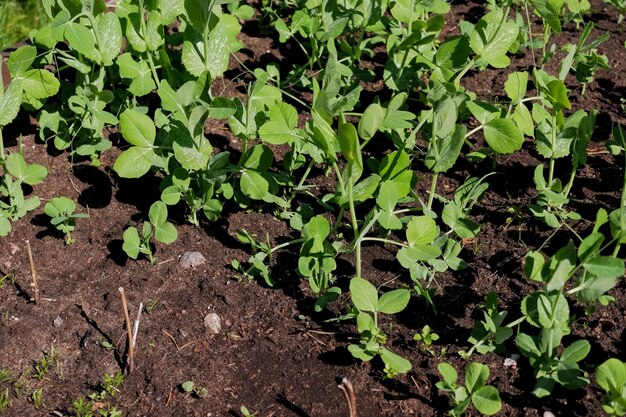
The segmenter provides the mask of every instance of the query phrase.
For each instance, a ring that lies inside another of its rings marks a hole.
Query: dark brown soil
[[[142,314],[134,372],[126,375],[117,395],[98,406],[117,405],[125,416],[239,416],[242,404],[260,417],[301,416],[321,417],[348,416],[338,383],[345,376],[354,384],[360,416],[443,415],[449,408],[448,399],[437,391],[437,362],[448,361],[460,369],[466,364],[456,353],[468,347],[467,338],[486,294],[495,290],[510,318],[519,318],[521,297],[536,288],[522,274],[523,255],[544,242],[552,231],[524,216],[508,226],[505,221],[510,207],[531,202],[533,195],[532,173],[539,160],[530,141],[521,153],[496,158],[498,175],[490,177],[490,191],[473,213],[483,229],[476,241],[468,242],[462,254],[470,266],[462,272],[441,274],[437,279],[436,314],[423,301],[413,300],[406,311],[382,325],[391,326],[395,351],[411,360],[414,370],[393,380],[385,380],[380,362],[365,363],[353,360],[346,347],[358,337],[353,322],[334,324],[325,322],[333,313],[315,314],[312,308],[314,300],[306,282],[297,276],[294,253],[280,253],[272,265],[277,285],[271,289],[258,282],[238,281],[229,265],[233,259],[246,260],[249,255],[234,235],[240,228],[279,241],[291,236],[289,226],[268,214],[230,210],[216,223],[206,223],[200,228],[184,224],[182,215],[174,213],[180,238],[172,245],[157,245],[157,264],[127,259],[121,247],[123,229],[145,219],[149,205],[158,198],[158,178],[145,177],[138,181],[120,180],[111,170],[115,152],[105,154],[101,167],[70,163],[66,155],[51,156],[43,145],[34,143],[33,129],[24,117],[5,132],[5,141],[14,144],[18,133],[24,132],[26,160],[46,165],[50,172],[45,182],[32,190],[44,201],[56,196],[70,196],[90,218],[79,220],[74,236],[76,243],[68,247],[50,227],[41,207],[14,225],[11,236],[0,239],[0,271],[15,276],[15,284],[0,288],[0,368],[11,371],[14,380],[0,384],[0,391],[11,387],[12,406],[4,416],[70,416],[72,401],[95,391],[104,374],[122,370],[126,331],[118,288],[124,287],[133,316],[141,303],[153,305],[151,312]],[[542,415],[546,411],[565,416],[601,416],[602,391],[593,383],[585,389],[570,392],[557,388],[549,399],[539,401],[530,394],[534,381],[529,363],[522,358],[516,367],[503,367],[504,356],[492,354],[474,358],[490,366],[490,382],[500,390],[503,401],[502,415]],[[626,32],[616,24],[616,10],[594,1],[596,32],[610,31],[612,37],[599,50],[609,56],[612,71],[601,72],[584,97],[574,92],[573,108],[600,111],[593,147],[601,148],[613,124],[626,122],[619,100],[626,96]],[[591,155],[575,182],[570,206],[586,218],[573,227],[585,231],[599,206],[611,210],[619,205],[623,162],[603,153]],[[585,337],[593,347],[583,366],[590,370],[610,356],[624,358],[626,353],[622,342],[626,325],[626,285],[622,282],[611,293],[618,301],[586,317],[577,305],[573,338]],[[276,59],[286,64],[286,49],[248,23],[241,37],[246,49],[236,55],[248,68]],[[395,278],[409,282],[386,247],[364,247],[364,277],[378,285]],[[468,74],[464,86],[489,100],[502,95],[506,73],[489,70]],[[493,170],[489,163],[475,165],[462,161],[438,183],[438,193],[449,196],[467,176],[481,176]],[[428,323],[441,337],[433,347],[441,356],[421,353],[412,336]],[[36,361],[54,348],[58,363],[40,381],[27,374]],[[30,240],[43,298],[42,304],[34,305],[26,243]],[[448,24],[455,27],[459,19],[476,20],[482,5],[459,2]],[[186,251],[200,251],[208,262],[194,269],[182,269],[177,260]],[[211,127],[211,137],[236,150],[239,144],[222,123]],[[214,86],[226,96],[242,95],[245,77]],[[222,332],[211,336],[202,322],[205,315],[212,312],[222,317]],[[209,391],[203,399],[182,392],[180,384],[189,380]],[[347,292],[353,259],[346,257],[337,284]],[[569,238],[569,231],[558,231],[544,250],[548,253]],[[528,69],[532,62],[530,55],[513,58],[512,70]],[[36,410],[28,397],[42,387],[45,409]],[[416,192],[426,197],[431,178],[423,172]],[[572,24],[556,42],[572,41],[577,34]],[[228,76],[234,79],[242,70],[234,59]],[[570,88],[580,91],[574,80],[568,80]]]

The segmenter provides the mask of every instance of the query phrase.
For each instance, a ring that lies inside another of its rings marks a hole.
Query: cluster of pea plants
[[[548,396],[556,385],[574,389],[590,382],[582,364],[591,347],[585,339],[563,345],[575,319],[570,313],[570,302],[582,303],[589,311],[613,301],[607,293],[624,273],[624,262],[616,256],[626,237],[626,196],[615,211],[599,210],[592,231],[581,237],[571,226],[582,217],[567,206],[578,169],[585,164],[597,113],[573,109],[566,77],[573,74],[582,95],[600,70],[609,68],[608,59],[596,51],[609,35],[592,36],[593,23],[585,21],[591,5],[579,0],[493,0],[486,3],[485,13],[475,24],[462,20],[458,36],[442,36],[450,3],[444,0],[342,1],[261,1],[260,19],[278,40],[302,51],[306,62],[286,68],[272,64],[250,72],[244,99],[219,96],[216,80],[224,75],[232,55],[243,46],[238,39],[242,21],[255,15],[251,7],[236,0],[122,0],[109,7],[104,1],[43,0],[52,23],[32,35],[32,45],[21,47],[9,56],[10,85],[0,91],[0,128],[14,120],[20,107],[37,113],[41,139],[58,150],[98,166],[102,155],[115,145],[122,149],[112,168],[121,178],[161,177],[159,200],[150,205],[148,219],[139,226],[128,225],[123,234],[123,249],[131,259],[142,255],[155,263],[154,241],[169,244],[177,239],[176,227],[167,218],[172,207],[182,208],[192,226],[218,220],[226,202],[242,209],[268,208],[292,227],[294,239],[275,245],[242,229],[236,236],[252,250],[248,261],[231,263],[242,277],[261,277],[268,286],[274,285],[271,261],[279,250],[297,254],[297,274],[308,283],[316,312],[326,309],[348,288],[351,302],[338,320],[355,320],[360,339],[347,348],[356,359],[381,361],[386,378],[411,371],[411,361],[392,350],[393,328],[381,325],[389,315],[401,313],[418,296],[436,312],[437,276],[465,268],[463,242],[478,237],[482,226],[472,218],[472,210],[488,191],[490,175],[464,178],[454,191],[441,195],[441,178],[461,160],[497,162],[498,155],[511,154],[529,145],[544,159],[534,170],[535,196],[523,211],[551,228],[572,230],[576,238],[550,255],[532,249],[526,257],[525,273],[540,289],[523,297],[521,316],[508,323],[495,295],[486,297],[484,320],[477,321],[463,356],[504,351],[508,340],[528,359],[536,378],[535,396]],[[11,223],[39,205],[37,197],[25,198],[22,186],[39,184],[47,174],[44,167],[26,163],[21,149],[6,156],[0,135],[0,236],[10,232]],[[441,363],[439,389],[453,397],[453,415],[460,415],[472,404],[485,415],[500,410],[498,390],[486,384],[490,372],[484,364],[470,363],[466,368],[465,385],[457,385],[457,374]],[[468,72],[509,68],[513,54],[530,53],[534,68],[529,72],[510,71],[501,99],[487,101],[462,85]],[[393,251],[401,285],[380,294],[362,263],[364,245],[377,245]],[[54,198],[44,208],[69,245],[77,213],[72,202]],[[607,394],[604,402],[618,415],[623,398],[621,376],[606,376],[616,368],[612,361],[596,379]],[[237,140],[240,150],[216,149],[206,132],[207,123],[225,124]],[[578,40],[557,50],[553,40],[571,22],[580,30]],[[625,152],[624,130],[616,128],[609,150],[614,153]],[[378,82],[388,93],[366,101],[363,85]],[[554,166],[563,157],[572,162],[569,177],[559,179]],[[431,185],[426,193],[417,193],[418,172],[426,172]],[[377,72],[362,64],[375,58],[384,49],[382,68]],[[543,21],[543,33],[537,38],[530,27],[535,18]],[[430,344],[435,340],[429,327],[415,339]],[[339,257],[354,259],[354,270],[340,269]],[[564,56],[555,74],[546,69],[556,55]],[[319,189],[313,176],[323,171],[328,185]]]

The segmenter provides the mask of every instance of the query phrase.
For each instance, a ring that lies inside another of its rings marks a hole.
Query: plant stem
[[[361,242],[366,241],[374,241],[379,242],[396,245],[402,247],[408,247],[408,245],[395,241],[388,239],[373,237],[362,237],[360,240]]]
[[[435,193],[438,176],[438,172],[434,172],[431,180],[431,184],[428,202],[427,205],[428,210],[431,211]]]
[[[5,159],[5,153],[3,139],[2,128],[0,128],[0,162],[2,162],[3,163]],[[0,88],[2,88],[1,85]]]

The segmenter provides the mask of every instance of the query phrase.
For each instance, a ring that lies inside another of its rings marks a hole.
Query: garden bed
[[[587,313],[583,304],[570,296],[571,333],[563,338],[565,346],[583,338],[590,343],[590,352],[580,363],[591,383],[571,391],[557,385],[550,396],[539,400],[531,393],[536,382],[532,367],[510,338],[504,344],[505,352],[473,355],[468,361],[457,354],[471,346],[468,339],[490,291],[498,294],[500,310],[508,310],[507,323],[520,318],[522,298],[544,286],[524,275],[526,253],[538,250],[550,258],[571,239],[591,233],[598,208],[619,209],[623,185],[623,156],[612,156],[604,147],[615,125],[626,125],[626,33],[614,7],[595,0],[583,21],[595,23],[590,39],[609,32],[611,38],[597,47],[598,54],[607,56],[611,70],[598,70],[582,96],[580,85],[571,74],[565,79],[572,110],[598,111],[586,162],[579,167],[566,207],[582,217],[556,229],[531,216],[526,206],[534,204],[537,192],[533,177],[536,166],[546,161],[528,135],[519,151],[490,155],[482,162],[471,162],[464,152],[451,168],[439,176],[435,192],[448,200],[467,178],[487,176],[488,189],[468,215],[482,229],[475,237],[458,238],[467,268],[437,273],[431,284],[434,308],[414,291],[407,307],[397,314],[379,316],[380,326],[388,335],[388,349],[410,361],[412,370],[387,379],[380,357],[367,362],[355,358],[347,348],[361,339],[354,320],[336,321],[352,303],[349,289],[357,269],[354,253],[336,254],[335,284],[343,293],[319,313],[314,308],[317,297],[298,271],[299,246],[289,246],[275,253],[268,264],[273,287],[261,277],[252,281],[231,266],[234,259],[245,265],[253,251],[237,237],[241,229],[274,246],[301,237],[270,203],[254,202],[244,209],[234,200],[225,200],[218,219],[189,225],[184,205],[170,205],[168,220],[176,226],[177,238],[171,245],[153,241],[155,263],[129,257],[123,248],[124,231],[147,220],[151,205],[162,197],[158,186],[165,174],[154,169],[137,179],[121,178],[113,168],[116,160],[128,147],[115,125],[106,129],[115,146],[100,155],[97,163],[41,143],[38,122],[24,111],[2,131],[6,152],[16,153],[20,143],[26,162],[44,165],[49,172],[43,183],[25,187],[27,195],[40,197],[41,206],[12,224],[10,235],[0,238],[0,275],[5,276],[0,293],[0,369],[10,372],[0,384],[0,394],[7,388],[11,404],[2,416],[77,415],[75,401],[95,393],[89,406],[95,413],[116,407],[126,416],[242,416],[242,405],[259,416],[348,416],[344,397],[337,385],[346,377],[354,387],[360,416],[442,415],[452,408],[448,397],[434,385],[442,379],[437,367],[442,361],[452,364],[461,376],[468,362],[479,361],[490,368],[488,384],[498,388],[503,405],[499,415],[540,415],[601,416],[604,392],[593,376],[595,368],[609,358],[625,359],[623,340],[626,327],[626,286],[622,278],[607,294],[616,300]],[[295,41],[279,42],[278,35],[262,18],[261,5],[254,2],[256,19],[246,21],[238,38],[244,47],[232,56],[224,76],[212,81],[213,96],[246,100],[247,87],[256,79],[248,71],[275,61],[285,77],[292,63],[307,62]],[[383,291],[414,287],[408,270],[399,265],[394,243],[362,242],[361,276]],[[470,69],[460,84],[489,104],[510,101],[503,88],[511,71],[532,72],[533,61],[529,50],[512,56],[507,69]],[[78,218],[70,246],[43,211],[45,203],[58,196],[68,196],[88,218]],[[317,163],[306,182],[315,187],[293,198],[292,207],[312,204],[335,188],[336,173]],[[204,130],[215,152],[242,153],[242,141],[232,133],[226,120],[208,119]],[[440,40],[459,34],[459,21],[477,22],[488,11],[482,3],[459,3],[446,16]],[[143,303],[132,373],[127,371],[126,328],[118,287],[124,287],[132,320]],[[559,52],[562,45],[576,42],[583,28],[570,21],[551,41],[557,44],[557,55],[543,69],[556,75],[566,52]],[[311,119],[312,88],[296,86],[283,99],[297,108],[300,129]],[[380,80],[362,83],[360,113],[377,97],[387,102],[395,93]],[[429,199],[432,173],[416,158],[411,166],[417,172],[413,190],[425,203]],[[380,158],[396,149],[379,131],[374,142],[363,148],[364,158]],[[382,75],[384,48],[359,64]],[[36,303],[26,242],[30,243],[42,298]],[[189,268],[181,266],[181,255],[199,251],[207,261]],[[440,337],[429,346],[413,339],[427,325]],[[567,179],[572,165],[569,157],[556,161],[554,176]],[[289,145],[270,144],[277,160],[271,168],[278,171]],[[216,335],[204,323],[210,312],[219,315],[222,327]],[[122,384],[103,384],[103,376],[124,373]],[[331,225],[339,216],[337,210],[324,212],[314,207]],[[536,329],[525,322],[513,330],[534,334]],[[472,138],[474,150],[486,144],[480,133]],[[424,105],[408,102],[408,110],[418,113]],[[196,392],[185,392],[182,383],[193,381]],[[349,220],[338,231],[351,237]],[[541,33],[541,18],[533,16],[533,27]],[[376,200],[357,210],[364,217]],[[435,199],[433,210],[440,213],[444,203]],[[469,117],[468,131],[481,124]],[[347,121],[358,124],[359,116],[348,114]],[[39,391],[44,407],[32,395]],[[405,241],[403,232],[390,239]],[[42,356],[50,364],[43,373]],[[157,94],[147,96],[158,104]],[[406,206],[419,207],[417,199]]]

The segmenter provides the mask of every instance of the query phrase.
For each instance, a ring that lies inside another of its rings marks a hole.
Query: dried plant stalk
[[[127,370],[129,374],[134,368],[134,354],[133,337],[132,326],[128,309],[126,297],[123,287],[119,287],[118,290],[119,290],[122,302],[124,314],[126,322],[128,341],[127,366]]]
[[[36,305],[40,305],[41,301],[40,290],[38,279],[34,263],[31,246],[29,240],[26,240],[25,243],[26,243],[30,266],[32,279],[32,284],[34,291],[34,300]]]

